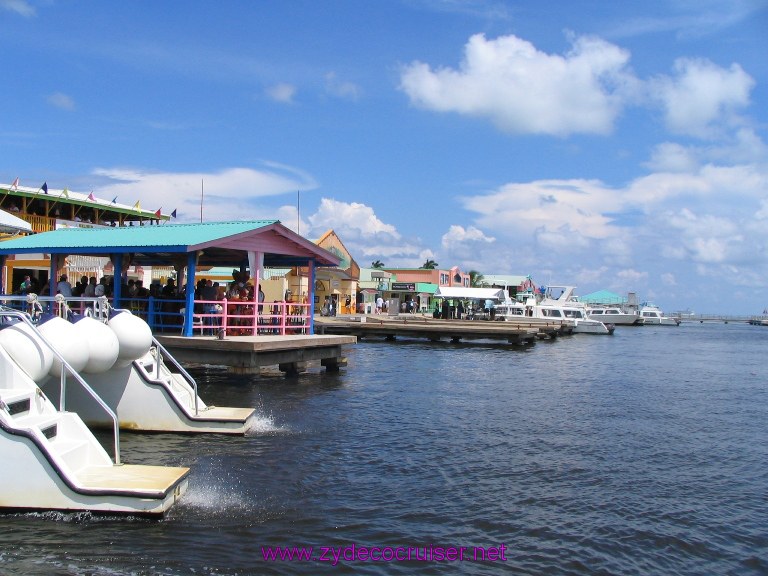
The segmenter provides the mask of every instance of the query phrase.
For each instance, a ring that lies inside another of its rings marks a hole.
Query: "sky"
[[[484,0],[229,0],[222,2],[195,0],[0,0],[0,61],[4,85],[0,93],[0,182],[84,192],[150,210],[177,211],[177,222],[276,219],[311,240],[333,228],[360,266],[419,267],[427,260],[485,274],[531,275],[538,285],[574,285],[581,296],[603,288],[625,295],[629,290],[669,311],[760,315],[768,303],[768,0],[518,1]]]

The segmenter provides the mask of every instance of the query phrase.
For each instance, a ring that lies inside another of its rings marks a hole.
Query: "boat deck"
[[[82,487],[90,490],[117,491],[134,491],[138,493],[150,493],[162,497],[188,475],[189,468],[143,465],[132,465],[124,464],[109,466],[90,466],[76,473],[78,484]]]

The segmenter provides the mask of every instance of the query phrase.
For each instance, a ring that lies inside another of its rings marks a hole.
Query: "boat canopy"
[[[504,289],[498,288],[479,288],[457,287],[438,287],[434,294],[434,297],[443,298],[491,300],[505,300],[505,293]]]

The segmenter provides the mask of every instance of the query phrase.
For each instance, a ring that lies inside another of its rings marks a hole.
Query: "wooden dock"
[[[433,341],[447,340],[454,342],[473,340],[496,340],[518,345],[531,344],[540,339],[552,339],[564,334],[571,334],[572,327],[565,323],[529,318],[524,318],[519,321],[443,320],[416,315],[382,316],[348,316],[315,318],[315,330],[318,334],[351,335],[359,339],[372,338],[382,338],[393,340],[399,337],[406,338],[426,339]]]
[[[346,366],[346,359],[343,355],[342,346],[355,344],[357,339],[350,335],[289,335],[227,336],[222,339],[211,336],[197,336],[189,337],[165,335],[156,335],[157,340],[182,364],[226,365],[231,371],[238,373],[256,373],[263,367],[278,366],[279,370],[287,374],[295,374],[305,370],[308,362],[317,361],[328,371],[336,371],[341,367]]]

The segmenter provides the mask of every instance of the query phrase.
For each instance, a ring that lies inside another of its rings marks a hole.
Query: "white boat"
[[[82,370],[90,386],[117,416],[121,428],[136,431],[194,433],[218,433],[244,435],[253,425],[256,415],[253,408],[207,406],[198,395],[196,382],[153,336],[149,327],[142,319],[126,310],[112,310],[105,298],[98,300],[94,317],[83,317],[72,323],[56,316],[40,322],[39,329],[78,371]],[[65,404],[91,427],[109,427],[112,421],[81,387],[66,387]],[[38,384],[51,398],[60,398],[60,379],[55,371]],[[90,350],[90,357],[87,362],[77,357],[82,350]]]
[[[640,309],[640,315],[643,319],[645,325],[665,325],[676,326],[680,324],[680,320],[677,318],[666,316],[659,307],[651,303],[643,303]]]
[[[587,308],[587,314],[589,318],[616,325],[643,325],[644,319],[635,311],[625,311],[621,308],[617,306],[597,306]]]
[[[510,321],[523,320],[525,317],[526,306],[517,300],[507,300],[493,306],[493,319],[501,321]]]
[[[615,325],[610,323],[607,324],[599,320],[592,319],[587,316],[584,308],[565,306],[561,308],[565,317],[574,323],[573,333],[602,334],[612,334],[615,330]]]
[[[520,296],[524,300],[522,303],[525,309],[524,314],[529,317],[563,321],[571,325],[573,333],[598,334],[612,335],[616,327],[612,324],[606,324],[600,321],[588,318],[586,311],[586,306],[573,295],[574,287],[566,286],[554,286],[548,288],[543,296],[530,293],[526,293]]]
[[[161,515],[173,505],[187,488],[189,468],[125,464],[121,462],[117,418],[66,360],[35,327],[27,315],[14,310],[2,309],[0,315],[0,460],[4,463],[0,481],[0,507],[7,510],[52,510],[145,515]],[[67,411],[63,401],[57,408],[38,386],[38,382],[46,378],[52,370],[61,373],[61,386],[82,387],[89,392],[91,402],[101,407],[112,421],[114,432],[114,461],[76,413]]]

